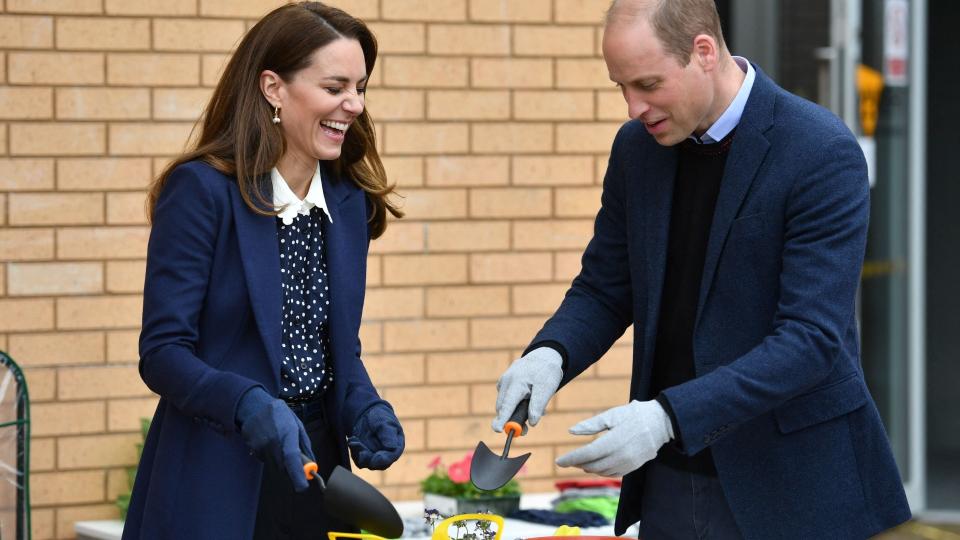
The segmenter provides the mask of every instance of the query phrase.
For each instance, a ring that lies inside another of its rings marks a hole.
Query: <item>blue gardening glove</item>
[[[522,400],[529,397],[528,414],[527,422],[534,427],[543,415],[550,398],[555,394],[563,377],[562,358],[559,352],[549,347],[540,347],[531,351],[511,364],[497,382],[498,393],[496,403],[497,416],[492,423],[493,431],[502,432],[504,426]]]
[[[301,452],[315,461],[309,438],[300,420],[282,400],[274,398],[260,387],[253,387],[241,397],[237,410],[237,422],[242,437],[258,459],[274,466],[279,470],[285,470],[291,480],[295,490],[301,492],[308,489],[308,483],[305,477]]]
[[[559,457],[555,462],[562,467],[578,467],[586,472],[606,476],[622,476],[639,468],[645,463],[655,457],[662,446],[674,437],[670,418],[659,403],[654,400],[642,402],[634,400],[628,404],[612,408],[598,415],[583,421],[570,428],[570,433],[577,435],[592,435],[608,430],[604,434],[588,444]]]
[[[384,470],[399,458],[405,446],[405,440],[403,430],[392,408],[385,403],[379,403],[368,408],[359,418],[353,428],[352,435],[348,440],[348,445],[354,461],[358,467],[374,470]]]

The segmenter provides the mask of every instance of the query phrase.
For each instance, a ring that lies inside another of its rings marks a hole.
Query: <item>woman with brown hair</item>
[[[357,466],[383,470],[401,456],[404,434],[391,406],[377,395],[360,358],[359,328],[365,289],[366,258],[369,242],[384,232],[388,212],[399,218],[375,145],[373,124],[364,107],[364,92],[376,58],[377,44],[366,25],[344,12],[315,1],[276,8],[250,29],[231,58],[204,113],[195,147],[172,162],[153,184],[147,202],[153,225],[148,251],[140,352],[140,376],[161,397],[143,450],[123,538],[325,538],[326,531],[351,529],[323,512],[322,492],[304,478],[301,455],[316,460],[326,478],[337,464],[349,467],[348,447]]]

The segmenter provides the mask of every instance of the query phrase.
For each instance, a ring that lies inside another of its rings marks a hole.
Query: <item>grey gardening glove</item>
[[[527,422],[532,426],[537,424],[543,415],[548,402],[557,390],[563,375],[562,358],[559,352],[549,347],[540,347],[531,351],[511,364],[497,382],[498,393],[496,404],[497,415],[491,424],[494,431],[501,432],[517,406],[522,400],[529,397],[528,416]]]
[[[562,467],[578,467],[589,473],[614,477],[622,476],[637,469],[655,457],[660,448],[674,437],[670,418],[660,404],[654,400],[641,402],[634,400],[627,404],[612,408],[598,415],[574,425],[568,432],[577,435],[592,435],[609,430],[594,441],[559,457],[555,462]]]

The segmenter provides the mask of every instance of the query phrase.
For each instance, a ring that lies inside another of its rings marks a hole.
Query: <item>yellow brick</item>
[[[384,283],[390,285],[452,284],[465,283],[467,278],[467,258],[463,255],[388,255],[383,257],[384,271]]]
[[[514,157],[512,171],[514,185],[554,185],[593,184],[594,165],[592,157],[580,156],[532,156],[530,157]]]
[[[55,439],[51,438],[44,438],[42,439],[32,438],[30,442],[30,472],[38,471],[51,470],[55,468]],[[33,397],[31,391],[31,398]]]
[[[607,10],[610,4],[610,0],[556,0],[555,9],[555,17],[557,22],[574,23],[602,24]]]
[[[165,86],[193,86],[198,84],[200,80],[200,63],[197,54],[156,53],[110,53],[107,57],[107,80],[110,85]]]
[[[28,365],[70,366],[103,364],[104,360],[104,337],[102,332],[62,332],[58,333],[25,334],[12,337],[11,347],[20,353],[21,363]],[[51,374],[56,370],[33,370],[37,373],[49,371]],[[51,380],[50,384],[51,392],[50,399],[54,398],[52,394],[53,383]],[[31,385],[31,394],[35,393]]]
[[[132,192],[128,193],[107,193],[107,223],[112,224],[146,224],[147,222],[145,205],[146,193],[138,192]]]
[[[448,449],[472,449],[476,446],[478,437],[492,448],[503,445],[503,435],[492,431],[490,425],[493,418],[493,413],[484,415],[452,418],[427,419],[427,442],[428,448],[439,450]],[[572,442],[575,438],[567,432],[568,428],[578,421],[583,419],[582,415],[575,413],[547,414],[538,426],[530,431],[524,439],[530,439],[529,443],[547,444],[552,443]]]
[[[105,0],[105,10],[107,14],[114,15],[197,15],[197,4],[195,0],[166,0],[162,3],[155,0]]]
[[[629,387],[630,381],[629,377],[620,377],[613,379],[577,379],[568,384],[555,398],[559,410],[566,411],[589,409],[604,409],[624,404],[629,401]]]
[[[378,0],[332,0],[325,3],[343,10],[355,17],[360,18],[365,20],[378,18],[380,14],[378,7]],[[222,1],[231,1],[229,0],[219,0]]]
[[[626,103],[620,91],[597,91],[597,119],[604,120],[627,121],[628,117],[628,113]]]
[[[467,211],[467,191],[463,189],[409,189],[404,191],[405,199],[403,208],[406,213],[406,217],[413,220],[436,219],[465,218]]]
[[[419,384],[424,382],[424,356],[420,354],[386,354],[382,355],[368,355],[363,358],[363,362],[372,380],[377,387],[387,387],[397,385]],[[403,427],[406,428],[406,422]]]
[[[98,224],[103,222],[103,195],[98,193],[69,194],[55,193],[34,194],[30,193],[10,194],[11,211],[9,218],[12,225],[51,225],[55,224],[70,225],[81,225]]]
[[[528,55],[539,56],[592,56],[594,52],[595,29],[591,27],[560,26],[527,26],[519,25],[514,28],[514,54],[522,56]]]
[[[29,191],[49,190],[54,188],[54,178],[53,173],[54,159],[0,159],[0,190],[7,191],[16,191],[20,190]]]
[[[509,291],[508,287],[488,286],[466,287],[436,287],[427,289],[427,316],[432,318],[439,317],[463,316],[506,315],[509,310]]]
[[[32,538],[35,540],[50,540],[56,538],[55,529],[55,522],[54,509],[50,508],[46,509],[39,509],[34,506],[31,510],[31,526]]]
[[[64,507],[58,507],[56,516],[57,538],[73,538],[75,534],[75,525],[77,521],[104,520],[113,520],[119,518],[119,510],[117,506],[111,502],[101,504],[88,505]],[[115,500],[115,495],[112,496],[108,494],[107,497],[109,501]],[[125,471],[120,471],[125,478]]]
[[[559,188],[555,191],[556,213],[557,217],[594,217],[600,208],[600,200],[602,189],[598,187],[573,187],[571,188]]]
[[[509,183],[509,163],[507,157],[463,156],[438,156],[427,158],[427,184],[433,186],[444,186],[505,185]]]
[[[437,58],[388,56],[383,60],[384,82],[387,86],[404,87],[435,88],[454,88],[467,86],[468,76],[468,64],[466,58]]]
[[[472,86],[479,88],[507,88],[511,89],[524,88],[550,88],[553,83],[553,64],[551,59],[494,58],[493,58],[471,58]]]
[[[549,22],[551,17],[551,0],[525,0],[521,1],[511,0],[470,0],[469,12],[471,21],[498,22]]]
[[[51,48],[53,44],[53,17],[24,16],[0,15],[0,47],[16,49],[29,48]]]
[[[101,9],[102,0],[7,0],[6,7],[8,12],[51,13],[77,14],[80,13],[101,13]]]
[[[510,245],[510,223],[502,221],[482,221],[472,220],[455,222],[439,222],[427,224],[427,248],[432,252],[472,252],[506,250]]]
[[[614,85],[609,78],[607,67],[602,59],[559,59],[557,63],[557,87],[562,88],[575,88],[612,90]]]
[[[369,27],[376,37],[378,42],[378,54],[399,54],[422,53],[426,51],[426,30],[424,24],[414,23],[396,23],[380,22],[370,24]]]
[[[403,123],[386,125],[385,146],[388,154],[430,154],[463,153],[467,151],[468,143],[468,125],[460,123]]]
[[[392,120],[420,120],[424,119],[425,101],[424,92],[419,90],[406,90],[378,89],[368,93],[366,105],[369,112],[377,121]]]
[[[95,190],[130,189],[144,189],[150,182],[153,176],[150,159],[146,158],[63,158],[57,160],[57,187],[61,190]]]
[[[53,117],[53,93],[51,88],[18,87],[0,87],[0,118],[9,119],[48,119]]]
[[[60,505],[99,502],[104,500],[104,488],[105,472],[99,471],[75,471],[69,472],[61,471],[35,474],[31,476],[31,493],[32,503],[39,506],[48,505]],[[61,536],[61,538],[70,538],[71,531],[61,531],[68,536]]]
[[[428,118],[435,120],[502,120],[509,119],[511,107],[509,91],[475,91],[439,90],[428,93]]]
[[[415,451],[426,449],[425,440],[425,429],[426,423],[424,420],[402,419],[402,425],[404,430],[405,440],[405,451]],[[400,499],[392,499],[395,500],[402,500]]]
[[[0,327],[7,331],[49,330],[53,328],[54,307],[53,300],[45,299],[6,299],[0,301]]]
[[[384,235],[372,242],[370,252],[376,254],[387,253],[422,252],[424,247],[424,226],[422,223],[408,222],[401,222],[391,221]]]
[[[502,317],[486,319],[475,319],[471,321],[471,348],[499,348],[511,346],[518,347],[523,347],[529,344],[531,340],[542,327],[544,322],[543,317]]]
[[[204,16],[225,17],[239,17],[259,19],[275,8],[281,3],[270,0],[200,0],[200,14]]]
[[[112,293],[138,293],[142,292],[144,284],[145,268],[145,261],[140,260],[136,261],[108,261],[106,267],[106,291]]]
[[[108,421],[108,430],[112,432],[117,431],[140,431],[141,418],[152,418],[157,406],[158,398],[154,396],[147,398],[125,399],[112,399],[108,401],[107,409]]]
[[[439,25],[431,25],[428,35],[428,53],[435,55],[490,55],[505,56],[510,54],[510,27],[506,25]]]
[[[472,125],[471,136],[473,152],[487,154],[491,153],[516,154],[553,152],[553,125],[544,123],[484,123]]]
[[[365,320],[374,320],[421,317],[423,315],[424,295],[421,288],[376,288],[367,291],[363,314]]]
[[[85,367],[61,368],[58,374],[58,397],[59,401],[106,398],[142,397],[150,395],[150,391],[141,379],[136,364],[127,366],[89,366]]]
[[[551,212],[551,194],[550,189],[544,188],[479,188],[471,191],[470,198],[470,217],[489,217],[503,218],[507,217],[528,218],[549,216]]]
[[[516,225],[513,230],[513,244],[515,248],[520,250],[567,249],[585,248],[592,236],[593,220],[563,220],[561,221],[532,221]]]
[[[116,119],[146,119],[150,117],[150,97],[148,89],[94,88],[58,88],[56,98],[57,118],[62,119],[76,119],[80,120],[91,119],[107,120]]]
[[[0,155],[4,155],[8,154],[8,144],[7,125],[0,122]]]
[[[139,358],[138,346],[139,330],[117,330],[107,332],[107,361],[110,363],[124,363],[137,362]]]
[[[465,352],[441,353],[427,355],[427,380],[431,383],[495,382],[507,367],[512,359],[509,353],[502,351],[492,351],[486,352],[472,351]]]
[[[103,269],[101,263],[94,262],[90,263],[10,263],[8,269],[9,295],[58,295],[99,293],[103,292]]]
[[[569,92],[559,91],[522,91],[514,93],[514,117],[518,119],[537,120],[590,119],[594,118],[594,100],[592,92],[586,91]]]
[[[434,459],[439,457],[443,466],[448,466],[464,459],[466,451],[457,450],[444,452],[431,449],[425,452],[405,452],[402,459],[385,471],[385,482],[390,485],[397,484],[417,484],[430,473],[429,465]],[[415,499],[420,499],[422,495],[418,492],[411,497]],[[477,441],[475,439],[472,446],[476,446]],[[503,445],[502,439],[500,444],[501,450]]]
[[[222,52],[231,51],[239,42],[245,31],[244,22],[232,20],[173,19],[155,18],[153,22],[153,45],[156,50],[179,51],[218,51]]]
[[[195,121],[200,117],[204,108],[209,100],[211,93],[210,89],[155,89],[153,96],[153,118],[163,120],[188,120]]]
[[[178,123],[124,124],[111,124],[109,131],[109,141],[110,155],[143,155],[156,154],[175,155],[183,151],[187,143],[193,124],[188,122]]]
[[[513,287],[512,294],[512,313],[520,315],[530,315],[535,314],[548,315],[553,313],[559,306],[569,287],[567,284],[545,284],[543,285],[522,285]]]
[[[0,194],[0,226],[6,225],[6,210],[7,194]],[[0,295],[4,294],[3,293],[3,285],[0,285]],[[2,278],[2,271],[0,271],[0,278]]]
[[[367,259],[366,286],[368,290],[374,287],[382,284],[382,262],[380,256],[374,255],[369,255]]]
[[[550,253],[519,253],[517,254],[476,254],[470,256],[470,269],[471,283],[511,283],[549,281],[551,277],[553,264]]]
[[[384,348],[390,352],[427,351],[457,350],[466,348],[468,328],[466,320],[418,320],[416,321],[394,321],[384,323]]]
[[[557,125],[557,151],[564,153],[604,152],[609,150],[616,134],[621,126],[621,123],[601,123],[565,123]]]
[[[416,20],[439,21],[461,21],[466,19],[466,0],[391,0],[382,4],[384,20]]]
[[[150,48],[150,23],[149,19],[126,18],[59,17],[56,23],[56,40],[58,49],[92,50],[144,50]]]
[[[555,269],[554,280],[568,283],[579,274],[581,267],[582,250],[578,251],[555,253]]]
[[[6,82],[6,53],[0,51],[0,82]]]
[[[105,427],[105,407],[103,401],[88,402],[36,404],[31,407],[31,434],[35,437],[39,436],[96,433],[103,432]]]
[[[0,260],[12,261],[17,260],[28,260],[49,259],[53,257],[54,249],[54,231],[50,229],[0,229]]]
[[[421,186],[424,184],[424,171],[423,158],[419,157],[384,157],[382,160],[388,176],[388,181],[396,184],[401,191],[404,187]]]
[[[134,434],[121,434],[67,437],[61,437],[58,441],[58,469],[88,469],[137,465],[137,459],[136,444],[141,443],[141,436],[138,432]]]
[[[56,368],[44,369],[24,368],[24,374],[29,386],[29,396],[32,403],[35,403],[54,400],[56,392]]]
[[[229,61],[230,55],[224,54],[204,54],[201,61],[202,67],[202,85],[210,87],[217,84],[224,69]]]
[[[105,128],[102,124],[92,123],[62,123],[26,124],[10,124],[10,154],[15,155],[80,155],[101,154],[105,152]]]
[[[105,296],[74,298],[57,298],[57,327],[63,329],[87,329],[137,327],[141,324],[142,308],[142,297],[129,295]]]
[[[8,57],[8,78],[11,83],[30,84],[102,84],[104,80],[104,61],[103,54],[99,53],[32,52],[28,53],[9,52]]]
[[[468,387],[460,385],[431,385],[427,387],[412,387],[390,388],[384,390],[384,399],[388,400],[397,412],[398,416],[405,418],[413,418],[454,416],[468,413],[469,408],[468,395]]]
[[[597,367],[597,374],[601,377],[614,377],[619,376],[628,377],[632,374],[633,348],[630,346],[613,346],[608,351],[595,366]]]

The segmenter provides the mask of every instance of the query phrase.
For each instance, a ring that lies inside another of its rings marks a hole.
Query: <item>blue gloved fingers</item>
[[[295,491],[302,492],[308,489],[309,485],[306,479],[303,467],[299,437],[294,434],[288,434],[282,437],[282,464],[292,482]]]
[[[405,440],[402,428],[392,409],[384,404],[378,404],[367,410],[360,418],[354,428],[354,433],[348,440],[348,446],[354,461],[359,467],[377,470],[385,469],[399,458],[405,446]]]
[[[302,423],[297,418],[299,430],[299,442],[302,453],[306,455],[310,460],[316,462],[316,458],[312,448],[312,443]]]

